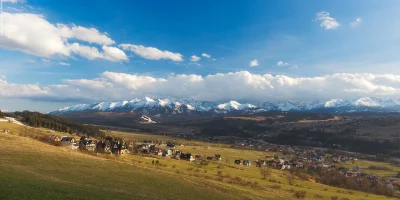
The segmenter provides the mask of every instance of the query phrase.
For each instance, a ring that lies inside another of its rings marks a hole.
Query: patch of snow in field
[[[23,126],[27,126],[22,123],[18,121],[14,118],[8,117],[6,117],[7,121],[10,120],[12,123]]]

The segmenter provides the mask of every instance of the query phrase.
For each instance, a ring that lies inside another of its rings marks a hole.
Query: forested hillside
[[[63,132],[70,133],[86,134],[92,136],[101,136],[105,134],[99,130],[101,129],[94,126],[88,125],[84,125],[69,120],[62,117],[44,114],[38,112],[34,112],[24,111],[22,112],[15,112],[6,115],[12,117],[13,117],[22,122],[30,126],[35,127],[41,127],[51,129],[57,131]]]

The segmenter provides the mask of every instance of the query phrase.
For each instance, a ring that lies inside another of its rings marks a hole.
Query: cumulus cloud
[[[0,38],[0,48],[11,50],[19,51],[44,58],[48,58],[56,56],[71,57],[74,53],[90,59],[99,58],[106,59],[112,61],[124,61],[128,58],[120,53],[123,51],[118,52],[115,50],[112,52],[98,52],[97,48],[93,46],[88,46],[75,42],[70,45],[69,40],[79,41],[99,45],[108,46],[115,43],[112,39],[108,37],[107,33],[102,33],[94,28],[90,28],[74,25],[67,25],[59,23],[53,24],[46,20],[43,15],[28,13],[11,13],[3,12],[3,34]],[[102,49],[111,50],[108,48],[104,48]]]
[[[2,75],[1,74],[0,79],[4,80],[8,78],[4,75]]]
[[[102,48],[103,52],[100,52],[97,48],[79,44],[80,43],[74,43],[70,45],[69,44],[70,51],[74,53],[88,59],[89,60],[101,59],[105,59],[111,61],[126,61],[129,59],[128,58],[124,52],[118,48],[114,47],[103,46]]]
[[[98,29],[92,28],[88,28],[80,26],[73,25],[70,27],[66,25],[61,24],[57,24],[57,29],[58,27],[61,31],[62,36],[68,38],[73,38],[91,43],[94,43],[102,45],[110,45],[115,44],[115,41],[108,37],[107,33],[102,33],[97,30]]]
[[[102,47],[104,58],[105,59],[112,61],[127,61],[128,59],[128,58],[124,52],[120,49],[116,47],[104,46]]]
[[[77,79],[63,80],[63,85],[53,85],[41,86],[37,84],[17,84],[0,81],[0,98],[23,98],[53,101],[64,101],[72,99],[91,101],[103,101],[131,99],[146,96],[183,98],[188,97],[198,100],[212,100],[217,101],[234,100],[254,102],[281,100],[329,100],[333,98],[349,99],[361,96],[380,97],[398,97],[400,93],[400,75],[384,74],[336,74],[313,77],[293,77],[281,75],[261,74],[253,74],[247,71],[232,73],[221,73],[204,76],[192,74],[171,75],[163,78],[122,73],[104,72],[98,77],[93,79]]]
[[[121,44],[118,46],[124,50],[127,50],[132,52],[141,57],[146,58],[144,59],[154,60],[167,59],[171,60],[175,62],[179,62],[183,61],[183,56],[179,53],[175,53],[168,51],[163,51],[158,49],[154,47],[146,47],[142,45],[128,44]]]
[[[189,59],[193,62],[198,62],[201,58],[195,55],[191,56],[191,59]]]
[[[331,17],[329,12],[323,11],[321,12],[316,13],[316,17],[315,20],[321,22],[320,25],[320,26],[326,30],[337,29],[340,25],[335,18]]]
[[[362,21],[363,20],[359,17],[357,18],[353,21],[350,23],[351,27],[353,27],[353,28],[359,25]]]
[[[204,53],[202,53],[202,56],[207,58],[211,58],[212,57],[208,54]]]
[[[287,63],[282,61],[278,61],[280,62],[277,62],[277,66],[286,66],[290,64]]]
[[[249,66],[251,67],[255,67],[259,66],[259,63],[257,59],[250,61]]]

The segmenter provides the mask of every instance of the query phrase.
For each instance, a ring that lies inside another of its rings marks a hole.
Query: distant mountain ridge
[[[394,98],[364,97],[351,100],[336,99],[332,99],[328,101],[288,101],[266,102],[256,104],[244,103],[240,103],[236,101],[223,102],[203,101],[197,101],[189,98],[179,99],[154,99],[147,97],[142,98],[137,98],[129,101],[103,102],[91,104],[80,104],[63,108],[49,113],[56,115],[72,112],[88,111],[107,112],[134,112],[146,114],[173,114],[197,112],[201,113],[212,112],[222,114],[237,112],[261,112],[271,110],[286,111],[321,112],[345,112],[366,111],[389,112],[396,112],[400,111],[400,98]]]

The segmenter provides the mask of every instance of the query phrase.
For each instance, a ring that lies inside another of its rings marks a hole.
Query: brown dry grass
[[[271,117],[255,116],[249,116],[245,117],[237,116],[232,116],[224,117],[224,119],[235,119],[244,120],[259,121],[263,121],[269,119],[280,119],[285,117],[282,115],[280,115],[275,117]]]
[[[333,118],[324,120],[299,120],[298,123],[305,123],[318,122],[322,122],[333,121],[337,121],[341,119],[341,117],[339,116],[334,116]]]

